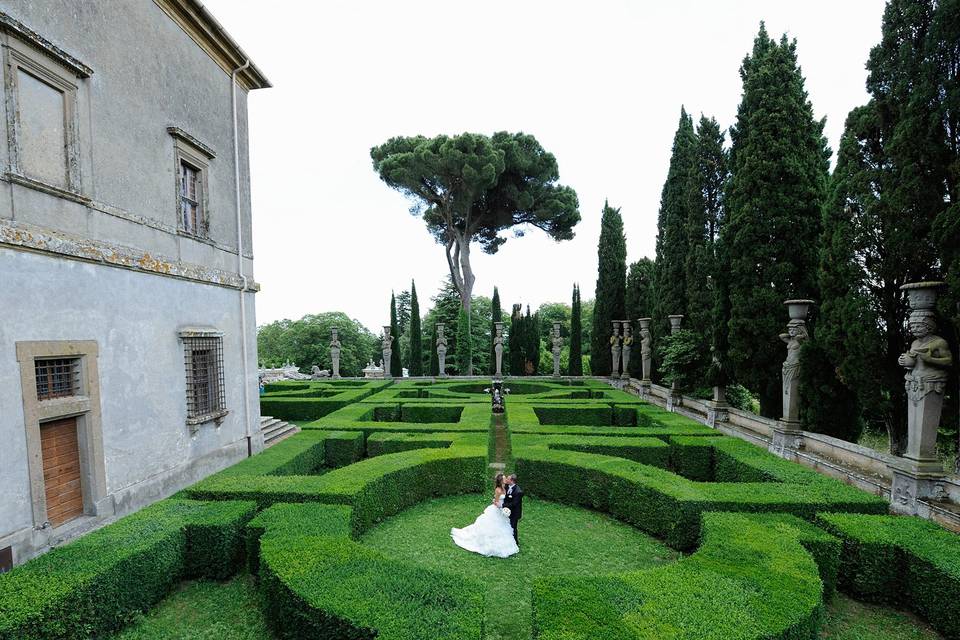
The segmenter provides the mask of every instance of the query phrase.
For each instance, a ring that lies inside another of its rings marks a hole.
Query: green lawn
[[[852,599],[839,592],[827,609],[826,619],[820,638],[832,640],[938,640],[942,637],[913,615],[884,606],[863,603]]]
[[[250,576],[245,574],[223,583],[208,580],[188,581],[145,615],[123,631],[113,636],[113,640],[272,640],[260,607],[258,593]]]
[[[521,553],[508,559],[487,558],[459,549],[450,538],[450,527],[463,527],[471,523],[487,505],[488,499],[478,494],[437,499],[407,510],[378,526],[363,538],[364,544],[401,559],[479,579],[489,586],[485,626],[487,640],[525,640],[530,638],[531,605],[530,588],[532,578],[537,575],[590,574],[614,573],[650,567],[675,560],[678,554],[656,540],[631,527],[594,512],[529,498],[524,502],[524,516],[519,526]]]

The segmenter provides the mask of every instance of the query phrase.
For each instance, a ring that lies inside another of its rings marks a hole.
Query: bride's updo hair
[[[494,481],[495,485],[495,488],[503,488],[504,482],[504,473],[498,473],[495,477]]]

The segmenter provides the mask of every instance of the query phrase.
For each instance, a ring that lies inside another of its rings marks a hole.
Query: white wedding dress
[[[454,542],[462,548],[488,557],[493,556],[505,558],[517,553],[519,548],[513,537],[513,532],[508,517],[501,511],[503,496],[496,505],[490,503],[473,524],[461,529],[451,528],[451,535]]]

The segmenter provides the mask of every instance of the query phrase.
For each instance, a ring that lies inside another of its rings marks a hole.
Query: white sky
[[[600,212],[605,198],[623,210],[629,262],[654,253],[658,204],[681,104],[697,119],[702,111],[725,127],[732,125],[742,89],[737,69],[764,19],[771,35],[797,37],[799,58],[816,115],[827,117],[827,138],[835,152],[848,110],[866,101],[864,65],[871,47],[879,41],[883,0],[790,0],[637,2],[495,1],[478,2],[418,1],[203,0],[207,6],[275,85],[250,96],[255,268],[262,290],[257,297],[258,324],[325,311],[341,310],[377,331],[387,321],[390,291],[406,289],[415,277],[423,313],[446,273],[446,260],[420,220],[409,215],[405,199],[382,183],[372,169],[368,149],[395,135],[512,131],[531,133],[558,158],[561,181],[577,190],[582,217],[574,240],[556,244],[538,231],[508,241],[494,257],[473,250],[477,294],[490,295],[497,284],[506,309],[514,302],[569,301],[573,282],[580,282],[584,300],[594,295]]]

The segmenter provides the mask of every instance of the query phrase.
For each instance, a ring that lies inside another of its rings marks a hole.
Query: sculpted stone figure
[[[390,368],[392,349],[391,326],[386,324],[383,328],[383,338],[382,345],[384,378],[392,378]]]
[[[553,377],[558,378],[560,377],[560,357],[563,345],[563,340],[561,336],[561,326],[559,322],[554,322],[552,326],[551,336],[553,363]]]
[[[651,379],[652,351],[652,339],[650,329],[651,318],[639,318],[638,322],[640,326],[641,350],[642,368],[642,382],[649,384]]]
[[[905,384],[908,400],[908,443],[904,457],[921,462],[936,460],[936,439],[949,370],[953,362],[949,346],[945,339],[935,334],[937,329],[934,312],[937,290],[943,283],[914,283],[902,286],[907,292],[911,310],[908,325],[910,334],[914,337],[908,351],[899,357],[898,363],[908,370],[905,376]]]
[[[447,341],[444,334],[444,323],[437,322],[436,327],[437,335],[436,346],[438,358],[439,377],[446,377],[445,366],[445,357],[447,349]]]
[[[612,360],[612,366],[611,377],[618,378],[620,371],[621,342],[620,333],[620,321],[616,320],[612,322],[613,326],[613,332],[610,339]]]
[[[340,362],[341,344],[338,338],[338,329],[335,327],[331,329],[330,355],[332,362],[332,378],[340,378],[339,368]]]
[[[503,322],[496,322],[495,325],[494,348],[495,354],[495,378],[502,378],[502,371],[503,339]]]
[[[622,350],[622,370],[621,379],[629,379],[629,368],[630,356],[633,342],[631,322],[627,320],[622,321],[623,333],[623,337],[622,341],[623,345]]]
[[[786,333],[780,334],[780,339],[787,345],[787,356],[782,366],[782,420],[791,423],[797,423],[799,419],[799,393],[800,349],[809,336],[805,321],[809,311],[809,306],[814,302],[807,300],[789,300],[784,303],[788,306],[790,318]]]

